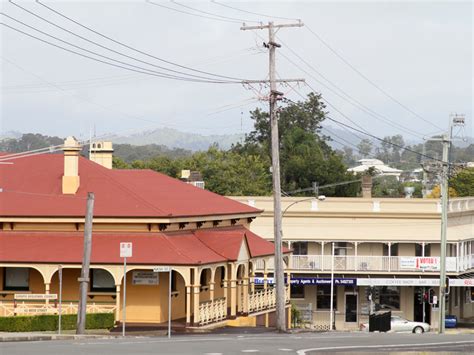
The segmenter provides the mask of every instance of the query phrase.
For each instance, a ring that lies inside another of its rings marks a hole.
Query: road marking
[[[474,341],[459,341],[455,342],[445,341],[447,342],[429,343],[425,343],[403,344],[393,344],[385,345],[387,344],[371,345],[361,345],[349,346],[329,347],[325,347],[304,349],[298,350],[297,353],[299,355],[305,355],[307,352],[314,351],[339,350],[352,349],[379,348],[400,348],[428,346],[450,345],[457,344],[461,345],[462,344],[474,344]]]
[[[277,350],[281,351],[285,351],[286,352],[293,351],[293,349],[282,348]]]
[[[247,353],[255,353],[260,351],[256,349],[249,349],[247,350],[243,350],[240,352]]]
[[[223,355],[223,353],[206,353],[203,355]]]

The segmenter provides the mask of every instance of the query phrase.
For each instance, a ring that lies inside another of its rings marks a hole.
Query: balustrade
[[[220,298],[213,300],[202,302],[199,305],[199,325],[201,326],[225,320],[227,316],[227,304],[225,296],[224,298]]]

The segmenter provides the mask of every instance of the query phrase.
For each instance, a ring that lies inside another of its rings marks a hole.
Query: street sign
[[[56,300],[57,298],[57,294],[14,294],[14,299],[17,300]]]
[[[169,272],[171,268],[169,267],[171,266],[157,266],[153,268],[153,272],[157,273],[158,272]]]
[[[126,258],[127,257],[132,257],[132,243],[130,242],[121,242],[120,245],[120,257]]]

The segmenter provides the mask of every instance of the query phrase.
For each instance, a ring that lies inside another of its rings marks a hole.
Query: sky
[[[209,1],[153,1],[157,4],[194,14],[190,15],[158,6],[146,1],[58,1],[44,0],[44,4],[86,26],[150,55],[190,68],[224,76],[246,79],[268,80],[268,53],[263,44],[269,34],[267,30],[241,31],[242,20],[251,25],[272,20],[277,24],[296,22],[278,17],[300,19],[305,26],[278,30],[277,41],[283,45],[277,49],[276,69],[278,78],[304,78],[306,83],[282,85],[278,89],[295,102],[316,89],[331,106],[326,107],[331,117],[379,136],[402,134],[408,142],[447,129],[449,114],[457,112],[466,115],[465,134],[472,136],[473,93],[472,89],[473,5],[471,1],[273,1],[231,2],[222,0],[222,4],[263,15],[256,15],[231,9]],[[0,29],[1,47],[1,110],[0,133],[15,131],[87,138],[92,130],[96,135],[113,134],[124,135],[162,127],[207,135],[244,133],[253,129],[249,111],[257,107],[267,110],[265,96],[269,89],[263,85],[244,86],[239,83],[201,83],[162,78],[106,65],[33,39],[2,25]],[[162,62],[114,43],[67,20],[33,1],[15,1],[17,4],[59,26],[105,47],[99,47],[38,18],[6,1],[1,2],[2,23],[84,54],[88,53],[52,39],[5,16],[9,16],[37,29],[80,47],[139,68],[158,71],[160,66],[194,75],[205,75]],[[217,15],[213,16],[195,11],[185,6]],[[330,127],[338,127],[334,122],[325,122]]]

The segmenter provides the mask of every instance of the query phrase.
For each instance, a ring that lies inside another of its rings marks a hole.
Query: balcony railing
[[[276,306],[276,289],[273,287],[269,287],[269,288],[249,293],[249,300],[248,309],[249,313],[253,313],[275,308]],[[286,285],[285,290],[285,303],[289,303],[289,295],[288,288]]]
[[[439,272],[439,257],[424,257],[402,256],[342,256],[338,255],[334,257],[334,271],[360,271],[403,272]],[[299,270],[331,271],[332,267],[332,255],[293,255],[291,258],[290,269]],[[448,272],[459,272],[474,269],[474,255],[466,255],[462,257],[446,257],[446,267]]]

